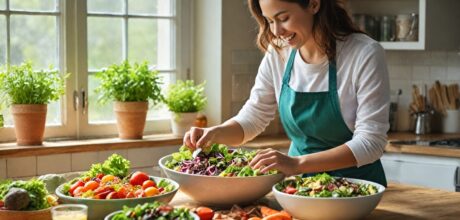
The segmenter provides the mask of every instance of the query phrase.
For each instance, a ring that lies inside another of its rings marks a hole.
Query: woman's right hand
[[[194,150],[198,148],[205,148],[215,142],[216,135],[218,131],[218,127],[202,128],[197,127],[193,127],[188,131],[185,133],[183,140],[183,144],[189,148],[190,150]]]

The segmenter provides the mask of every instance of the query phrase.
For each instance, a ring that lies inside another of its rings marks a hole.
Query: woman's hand
[[[273,149],[265,149],[258,152],[249,165],[254,169],[260,169],[261,167],[261,172],[264,173],[270,170],[277,170],[283,173],[288,177],[289,176],[296,175],[301,173],[300,164],[300,157],[291,157],[285,154]]]
[[[196,127],[192,127],[184,136],[183,141],[184,145],[188,147],[189,149],[194,150],[198,148],[204,148],[209,146],[210,145],[215,142],[215,138],[218,131],[217,127],[203,128]]]

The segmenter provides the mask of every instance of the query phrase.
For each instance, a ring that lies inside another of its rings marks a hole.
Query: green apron
[[[281,120],[285,131],[291,140],[291,145],[289,151],[289,156],[297,156],[314,153],[330,149],[343,144],[352,139],[353,133],[350,131],[342,117],[337,90],[336,73],[336,66],[335,61],[329,62],[329,87],[328,91],[322,92],[297,92],[290,88],[289,83],[294,60],[297,51],[293,49],[290,55],[284,74],[282,87],[279,99],[279,111]],[[385,174],[380,159],[374,162],[360,167],[353,167],[327,172],[331,175],[336,176],[363,179],[379,183],[385,186],[387,185]],[[303,176],[309,176],[314,175],[314,173],[308,173]]]

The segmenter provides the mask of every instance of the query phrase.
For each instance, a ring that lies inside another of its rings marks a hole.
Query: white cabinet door
[[[455,174],[458,166],[452,165],[443,165],[422,163],[406,162],[402,162],[400,172],[400,180],[402,183],[406,183],[423,186],[427,187],[440,189],[450,191],[455,191]]]

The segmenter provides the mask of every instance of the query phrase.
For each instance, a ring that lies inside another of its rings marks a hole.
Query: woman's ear
[[[311,10],[314,13],[312,14],[316,14],[319,11],[320,7],[320,2],[322,1],[318,0],[310,0],[309,6]]]

